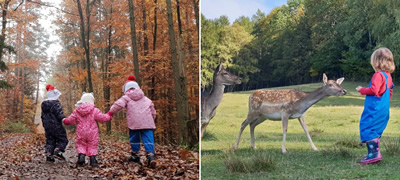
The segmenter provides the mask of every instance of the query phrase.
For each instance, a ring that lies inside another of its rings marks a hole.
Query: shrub
[[[24,124],[25,123],[17,122],[6,122],[2,128],[2,130],[6,133],[26,133],[31,132],[31,129]]]

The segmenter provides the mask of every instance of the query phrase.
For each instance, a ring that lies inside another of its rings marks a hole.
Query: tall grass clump
[[[270,172],[276,169],[276,163],[270,154],[264,153],[256,153],[248,154],[248,156],[242,156],[237,153],[231,152],[230,152],[226,154],[226,159],[225,157],[224,163],[226,167],[229,172],[249,173],[256,172]]]
[[[385,150],[388,154],[392,155],[396,155],[400,154],[400,138],[396,137],[385,137],[381,142],[385,148]]]

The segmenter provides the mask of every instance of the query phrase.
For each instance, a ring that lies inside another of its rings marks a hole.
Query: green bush
[[[2,128],[3,132],[8,133],[27,133],[31,132],[30,128],[28,127],[23,123],[19,122],[6,122]]]

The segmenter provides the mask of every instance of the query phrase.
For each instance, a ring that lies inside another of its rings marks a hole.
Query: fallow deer
[[[328,80],[325,74],[323,74],[323,86],[320,88],[311,92],[305,92],[293,89],[271,90],[258,90],[252,93],[252,94],[249,98],[249,111],[246,120],[242,123],[238,138],[233,148],[237,150],[241,135],[246,126],[250,124],[251,147],[256,150],[254,135],[254,130],[256,126],[266,120],[278,121],[282,121],[283,133],[282,152],[286,153],[285,143],[288,123],[288,119],[298,119],[307,137],[312,149],[316,151],[318,150],[313,143],[308,131],[307,126],[304,119],[305,113],[311,106],[327,96],[340,96],[345,95],[347,91],[340,86],[344,79],[344,78],[337,79],[336,81],[332,80]]]
[[[224,91],[225,86],[228,85],[240,84],[241,82],[241,78],[237,76],[232,74],[225,69],[221,63],[220,65],[218,65],[214,72],[213,77],[213,85],[212,90],[210,94],[202,94],[201,97],[201,139],[203,136],[203,134],[206,128],[210,121],[216,114],[216,109],[220,103],[221,102]]]

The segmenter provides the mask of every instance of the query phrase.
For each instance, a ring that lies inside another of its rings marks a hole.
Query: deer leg
[[[249,116],[241,125],[241,129],[240,129],[238,138],[234,146],[235,151],[238,147],[239,142],[241,137],[241,135],[246,126],[248,125],[250,121]]]
[[[312,149],[316,151],[318,150],[314,144],[313,143],[308,131],[307,126],[305,122],[305,121],[304,117],[302,117],[298,118],[298,119],[307,137],[309,142]]]
[[[201,139],[199,140],[201,140],[204,134],[206,128],[208,124],[209,123],[204,123],[206,124],[202,124],[201,129]]]
[[[263,119],[262,121],[259,117],[257,120],[252,122],[251,124],[250,122],[250,127],[251,143],[252,150],[253,148],[254,150],[257,149],[255,145],[255,141],[254,130],[257,125],[263,122]]]
[[[282,115],[282,119],[283,135],[282,149],[282,153],[286,154],[287,152],[285,145],[286,137],[288,122],[288,117],[286,117]]]

